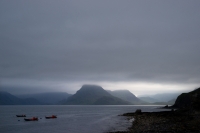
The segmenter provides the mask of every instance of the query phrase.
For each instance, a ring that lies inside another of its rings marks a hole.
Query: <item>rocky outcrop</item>
[[[177,98],[174,105],[171,107],[180,108],[188,108],[198,110],[200,110],[200,105],[199,107],[200,103],[200,88],[196,89],[194,91],[187,93],[183,93],[177,97]]]

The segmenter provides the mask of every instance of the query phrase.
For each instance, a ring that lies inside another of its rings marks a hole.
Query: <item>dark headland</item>
[[[134,121],[132,122],[132,126],[125,131],[121,131],[109,132],[112,133],[200,133],[200,88],[188,93],[184,93],[177,97],[175,104],[172,106],[166,106],[163,108],[168,108],[169,110],[170,111],[152,112],[142,112],[142,110],[136,110],[136,112],[132,113],[127,113],[123,114],[123,116],[127,116],[128,121],[129,120],[134,118]]]

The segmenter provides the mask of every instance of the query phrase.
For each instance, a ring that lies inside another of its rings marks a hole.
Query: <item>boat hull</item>
[[[16,115],[16,117],[26,117],[26,115]]]
[[[27,118],[29,119],[24,118],[25,121],[38,121],[38,118]]]
[[[52,116],[47,116],[44,118],[49,119],[53,119],[58,117],[54,115]]]

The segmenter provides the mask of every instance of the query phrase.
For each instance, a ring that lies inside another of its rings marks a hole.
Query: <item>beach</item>
[[[181,110],[175,110],[177,111],[172,110],[172,111],[151,112],[141,112],[127,113],[123,114],[123,116],[127,116],[127,120],[130,120],[134,118],[134,121],[132,122],[132,126],[125,131],[121,131],[111,132],[114,133],[161,133],[187,133],[199,133],[200,131],[200,126],[199,128],[200,122],[200,113],[199,111]]]

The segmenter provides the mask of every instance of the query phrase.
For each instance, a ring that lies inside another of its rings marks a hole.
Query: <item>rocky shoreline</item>
[[[151,112],[143,112],[139,110],[138,110],[134,113],[127,113],[123,114],[123,116],[127,116],[128,121],[129,120],[134,118],[134,122],[133,120],[132,125],[127,131],[123,131],[109,132],[110,133],[200,133],[200,113],[199,111],[183,110],[184,109],[180,110],[180,109],[175,111],[172,109],[171,111]]]

